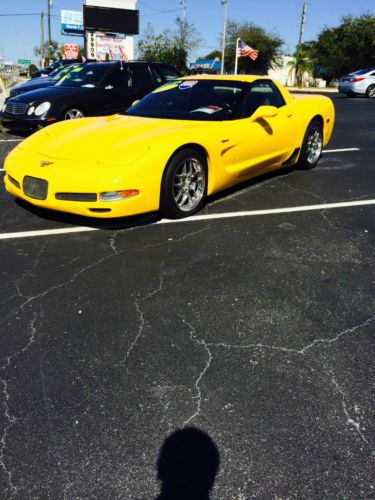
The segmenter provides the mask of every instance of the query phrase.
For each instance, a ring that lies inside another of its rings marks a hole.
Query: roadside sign
[[[61,10],[61,31],[63,35],[74,35],[83,36],[84,34],[83,25],[83,21],[82,12],[78,11],[73,11]]]
[[[31,65],[31,60],[25,59],[18,59],[18,64],[21,65],[27,65],[27,66]]]
[[[76,44],[64,44],[64,58],[67,59],[77,59],[78,57],[78,45]]]

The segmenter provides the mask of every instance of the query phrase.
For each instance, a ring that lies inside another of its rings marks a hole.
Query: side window
[[[368,76],[374,77],[375,76],[375,72],[373,72]]]
[[[249,117],[255,112],[257,108],[264,105],[269,106],[274,106],[278,108],[284,106],[285,102],[282,96],[276,86],[271,81],[267,81],[256,81],[251,87],[246,97],[244,104],[243,113],[243,117]]]
[[[120,88],[126,88],[129,86],[131,86],[131,82],[129,82],[129,73],[127,67],[123,67],[123,70],[119,67],[117,67],[109,74],[105,82],[105,87]]]
[[[146,64],[132,64],[131,67],[133,85],[139,88],[145,88],[149,87],[153,85],[153,83],[150,71]]]
[[[161,65],[157,66],[158,73],[160,73],[164,80],[168,81],[178,79],[181,75],[176,72],[172,67]]]
[[[160,85],[162,84],[164,80],[163,79],[160,75],[155,69],[154,67],[150,66],[150,69],[154,82]]]

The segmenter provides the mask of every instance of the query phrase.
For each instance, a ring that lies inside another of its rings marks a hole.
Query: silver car
[[[339,92],[345,93],[349,96],[364,95],[369,98],[375,98],[375,67],[371,67],[373,68],[368,68],[359,70],[342,77],[339,81],[338,88]]]

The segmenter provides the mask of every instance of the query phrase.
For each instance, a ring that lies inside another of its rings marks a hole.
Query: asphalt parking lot
[[[152,216],[109,222],[99,222],[38,210],[16,201],[1,186],[0,250],[1,254],[0,485],[1,498],[94,498],[153,499],[173,483],[195,486],[203,498],[213,480],[212,499],[355,499],[375,497],[374,456],[374,300],[375,100],[333,96],[337,114],[334,135],[317,168],[311,171],[284,171],[244,184],[213,198],[196,218],[170,223]],[[20,137],[4,132],[0,134],[0,166]],[[185,498],[177,486],[173,498]]]

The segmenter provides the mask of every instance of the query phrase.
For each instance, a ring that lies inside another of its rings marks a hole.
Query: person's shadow
[[[158,478],[162,483],[161,488],[161,492],[156,500],[209,500],[210,491],[214,483],[215,477],[219,469],[220,459],[219,451],[211,438],[205,433],[196,428],[188,427],[174,432],[165,440],[160,450],[157,464]]]

